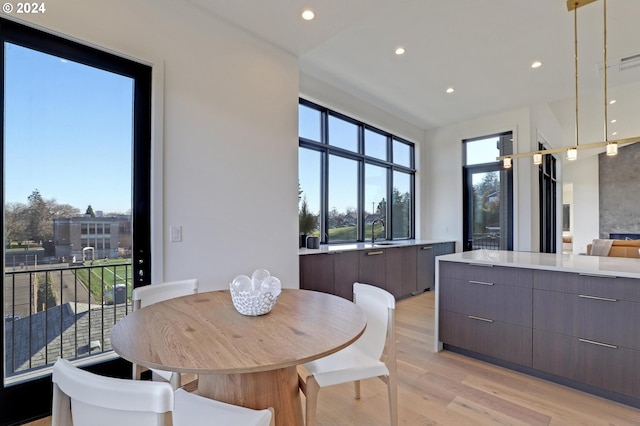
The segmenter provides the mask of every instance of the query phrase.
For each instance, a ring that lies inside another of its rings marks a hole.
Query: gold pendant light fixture
[[[607,0],[603,0],[604,11],[603,15],[604,27],[603,31],[604,81],[604,141],[580,145],[579,141],[578,86],[578,43],[577,20],[577,9],[599,0],[567,0],[567,7],[568,11],[573,11],[574,15],[574,55],[575,77],[575,144],[569,148],[558,148],[515,154],[506,155],[497,157],[497,161],[503,161],[503,166],[506,170],[512,167],[512,160],[517,158],[530,157],[533,159],[533,164],[537,165],[542,164],[542,155],[566,152],[566,157],[568,161],[572,161],[577,160],[578,150],[604,147],[608,156],[618,155],[618,145],[625,145],[640,142],[640,137],[628,138],[608,141],[608,104],[607,81]]]

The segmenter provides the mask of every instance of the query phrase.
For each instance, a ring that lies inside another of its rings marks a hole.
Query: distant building
[[[74,257],[78,260],[83,259],[83,249],[93,247],[93,255],[96,259],[105,258],[117,258],[130,253],[131,245],[131,218],[127,215],[119,215],[114,217],[99,217],[83,216],[54,219],[54,233],[55,255],[60,259],[64,258],[69,261]]]

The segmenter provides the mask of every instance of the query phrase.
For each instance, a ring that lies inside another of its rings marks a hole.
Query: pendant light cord
[[[578,146],[579,142],[579,131],[578,96],[578,41],[577,18],[577,11],[579,4],[576,0],[574,10],[574,56],[575,78],[575,145]]]
[[[608,105],[607,82],[607,7],[606,5],[608,0],[604,0],[603,27],[603,42],[604,50],[603,48],[604,62],[604,103],[604,141],[607,142],[608,140]]]

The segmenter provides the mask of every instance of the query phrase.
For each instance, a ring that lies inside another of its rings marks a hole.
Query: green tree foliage
[[[19,243],[28,239],[27,230],[27,207],[25,204],[14,202],[5,204],[5,239],[8,249],[14,242]]]
[[[38,189],[35,189],[28,197],[27,231],[29,239],[35,241],[41,241],[47,238],[51,238],[53,234],[52,218],[53,218],[46,203]]]
[[[306,196],[302,197],[301,205],[299,211],[299,232],[302,234],[307,235],[316,229],[317,220],[315,215],[314,215],[309,211]]]
[[[45,200],[37,188],[28,197],[28,205],[17,202],[10,202],[5,205],[5,240],[9,248],[13,242],[21,243],[28,240],[35,241],[41,241],[53,238],[53,219],[61,217],[71,217],[79,214],[79,210],[67,204],[58,204],[55,199]]]
[[[481,182],[475,185],[473,189],[475,204],[475,208],[482,212],[480,221],[478,217],[474,220],[475,226],[474,233],[484,233],[487,226],[499,226],[500,191],[500,187],[499,178],[497,173],[487,173]]]
[[[91,205],[88,205],[87,209],[86,210],[85,215],[87,215],[91,217],[96,217],[95,213]]]
[[[392,191],[392,207],[393,229],[393,237],[405,237],[409,236],[411,223],[410,221],[411,217],[411,196],[409,192],[401,193],[399,189],[394,187]]]

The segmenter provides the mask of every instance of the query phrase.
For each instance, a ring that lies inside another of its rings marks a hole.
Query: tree
[[[374,213],[380,214],[381,216],[385,216],[386,212],[386,201],[384,197],[383,197],[376,207],[376,211]]]
[[[309,211],[306,196],[302,198],[301,206],[299,212],[299,230],[300,234],[307,235],[316,229],[316,216]]]
[[[79,216],[80,210],[68,204],[57,204],[55,199],[45,200],[54,218]]]
[[[392,205],[393,231],[394,237],[401,236],[408,236],[410,232],[410,228],[411,196],[409,192],[401,193],[398,188],[394,187],[392,191]]]
[[[474,185],[473,192],[474,190],[475,208],[483,214],[474,221],[474,233],[484,233],[487,226],[499,226],[500,188],[499,178],[497,173],[487,173],[481,182]]]
[[[27,229],[28,239],[35,241],[40,241],[52,237],[53,231],[52,217],[46,202],[41,195],[37,187],[28,197]]]
[[[20,233],[16,234],[22,239],[12,241],[22,241],[26,240],[41,241],[47,240],[53,238],[53,219],[61,217],[71,217],[79,214],[79,210],[67,204],[58,204],[55,199],[44,200],[38,189],[35,189],[28,198],[28,205],[23,207],[22,220],[24,223],[24,237]],[[22,229],[19,224],[20,222],[13,225],[13,229],[18,230]]]
[[[94,211],[91,205],[88,205],[87,209],[86,210],[85,215],[87,215],[91,217],[95,217],[96,216]]]
[[[12,242],[20,243],[28,239],[27,230],[27,223],[28,219],[27,214],[28,210],[26,205],[21,203],[13,202],[11,203],[7,203],[5,207],[5,238],[8,249],[10,247]]]

